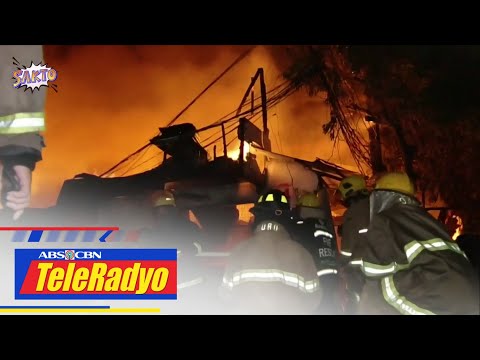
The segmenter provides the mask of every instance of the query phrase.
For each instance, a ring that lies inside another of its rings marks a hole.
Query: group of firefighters
[[[140,240],[159,247],[174,247],[178,249],[178,290],[179,305],[176,311],[180,313],[277,314],[475,314],[479,314],[478,275],[470,260],[448,233],[443,224],[430,215],[416,199],[414,185],[405,173],[387,173],[378,179],[373,191],[368,191],[364,177],[351,175],[340,182],[338,190],[346,210],[338,230],[341,241],[337,246],[336,237],[321,207],[321,200],[317,193],[303,194],[296,202],[296,207],[292,209],[290,199],[281,190],[271,189],[262,194],[252,209],[253,219],[250,225],[250,237],[231,248],[219,275],[202,262],[203,241],[200,229],[175,207],[174,193],[164,191],[154,192],[153,208],[158,220],[156,229],[141,236]]]

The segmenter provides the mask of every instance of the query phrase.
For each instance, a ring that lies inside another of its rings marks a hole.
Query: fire
[[[239,204],[241,205],[237,205],[236,207],[239,212],[239,221],[241,221],[248,224],[251,220],[253,216],[253,215],[250,211],[250,209],[255,205],[253,204]]]
[[[49,45],[44,48],[46,62],[58,71],[58,93],[49,91],[46,109],[47,129],[44,135],[46,145],[42,161],[38,163],[33,177],[32,190],[32,207],[53,207],[64,181],[82,173],[91,173],[94,168],[98,175],[141,147],[172,119],[241,53],[245,51],[247,46],[230,45],[204,46],[63,46]],[[298,92],[274,107],[269,113],[270,140],[274,151],[304,159],[324,158],[334,162],[351,158],[349,149],[345,146],[336,151],[332,159],[331,140],[323,133],[321,125],[330,117],[329,108],[322,97],[310,98],[306,92]],[[282,63],[284,48],[275,46],[258,46],[245,60],[240,63],[223,79],[209,89],[176,123],[193,123],[198,129],[209,125],[235,110],[251,79],[259,67],[265,67],[267,92],[283,81],[281,75],[284,70]],[[150,169],[158,164],[159,157],[151,153],[143,153],[117,170],[117,176],[129,175]],[[212,137],[202,143],[203,146],[221,136],[221,131],[216,128],[202,134],[203,138]],[[239,158],[238,143],[232,143],[229,147],[228,157]],[[218,155],[223,155],[222,141],[215,142]],[[228,125],[226,129],[229,142],[235,134]],[[254,97],[260,96],[260,89],[255,86]],[[300,141],[290,141],[292,134]],[[206,151],[213,151],[211,145]],[[353,160],[346,160],[354,166]]]
[[[239,158],[240,154],[239,144],[238,147],[237,149],[230,151],[227,152],[227,156],[232,159],[236,160]],[[244,142],[243,150],[244,154],[244,160],[246,160],[247,153],[250,151],[250,145],[246,142]]]
[[[100,176],[102,174],[96,169],[94,169],[91,174],[96,176]],[[112,173],[107,175],[106,177],[109,178],[113,178],[117,176],[118,175],[114,172]]]
[[[463,228],[463,222],[460,216],[456,215],[454,215],[453,218],[455,218],[457,221],[457,227],[455,232],[453,236],[452,237],[453,240],[456,240],[458,236],[459,236],[462,234]]]

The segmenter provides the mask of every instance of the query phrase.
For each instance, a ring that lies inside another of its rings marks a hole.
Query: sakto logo
[[[49,67],[45,64],[38,63],[40,64],[35,65],[32,61],[29,67],[24,66],[22,67],[18,61],[13,57],[13,64],[17,66],[17,70],[13,71],[13,76],[14,82],[13,87],[17,89],[25,86],[25,91],[29,88],[32,92],[36,89],[39,90],[43,86],[50,87],[57,92],[56,84],[52,83],[57,80],[58,76],[58,72],[53,68]]]
[[[177,251],[173,249],[99,249],[15,249],[15,299],[173,299],[177,299]]]

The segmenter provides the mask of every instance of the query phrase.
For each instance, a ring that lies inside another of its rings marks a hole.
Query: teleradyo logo
[[[62,251],[42,251],[37,259],[59,259],[68,260],[89,259],[101,259],[101,251],[92,251],[70,250],[66,250]]]
[[[130,299],[134,300],[145,299],[177,299],[177,254],[176,249],[94,249],[90,248],[72,249],[44,249],[15,249],[15,299]]]

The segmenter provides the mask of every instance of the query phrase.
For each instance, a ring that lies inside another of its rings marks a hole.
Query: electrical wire
[[[120,177],[124,176],[130,171],[136,168],[135,164],[143,157],[146,155],[151,148],[152,147],[147,147],[146,150],[139,155],[121,175],[119,175]]]
[[[295,90],[293,89],[289,86],[267,100],[267,109],[270,109],[275,106],[279,103],[284,100],[289,96],[293,94]],[[222,139],[223,135],[221,135],[217,137],[217,138],[206,145],[201,145],[205,147],[207,147]],[[261,115],[261,111],[257,111],[252,115],[251,119],[253,119],[260,116]],[[237,119],[237,115],[231,119],[224,120],[227,121],[233,120]],[[237,126],[232,130],[227,133],[230,133],[239,127]],[[261,104],[258,108],[259,109],[261,108]],[[209,138],[213,137],[213,135],[209,137]]]
[[[168,127],[174,124],[178,118],[188,110],[200,97],[204,94],[216,83],[234,67],[240,62],[248,55],[252,52],[251,51],[257,47],[257,44],[244,52],[238,57],[219,75],[199,94],[181,111],[165,126]]]
[[[156,154],[147,159],[141,163],[137,165],[136,166],[131,168],[130,171],[134,170],[135,169],[148,162],[156,157],[157,157],[163,154],[163,152],[160,152]],[[153,167],[154,168],[158,167],[162,162],[161,160],[158,164]]]
[[[295,92],[297,88],[289,83],[287,80],[273,89],[267,92],[267,94],[277,92],[270,97],[267,101],[267,110],[284,100]],[[226,123],[237,119],[245,115],[251,114],[252,110],[250,109],[237,115],[231,116],[229,119],[228,116],[237,112],[239,110],[237,109],[223,116],[223,117],[207,126],[197,130],[197,133],[205,130],[216,125],[220,125],[222,123]],[[145,145],[119,162],[100,176],[103,177],[117,169],[118,166],[131,159],[132,157],[151,145],[150,142]],[[262,103],[254,107],[254,112],[253,116],[257,115],[262,108]],[[214,141],[203,147],[210,146],[222,138],[222,135]],[[177,115],[169,124],[178,119]],[[234,128],[228,132],[230,133],[237,128]],[[182,114],[191,104],[181,112]],[[249,52],[245,52],[247,56]],[[258,96],[257,99],[261,97],[262,96]],[[202,142],[207,140],[205,138]],[[205,89],[202,93],[206,91]]]
[[[175,123],[176,120],[183,114],[203,95],[228,72],[239,63],[257,47],[257,44],[244,52],[238,57],[218,76],[198,95],[181,111],[166,125],[166,127],[170,126]],[[116,169],[119,165],[129,160],[134,155],[140,152],[144,149],[150,145],[150,142],[133,153],[129,155],[111,168],[99,176],[102,177],[110,173]]]

